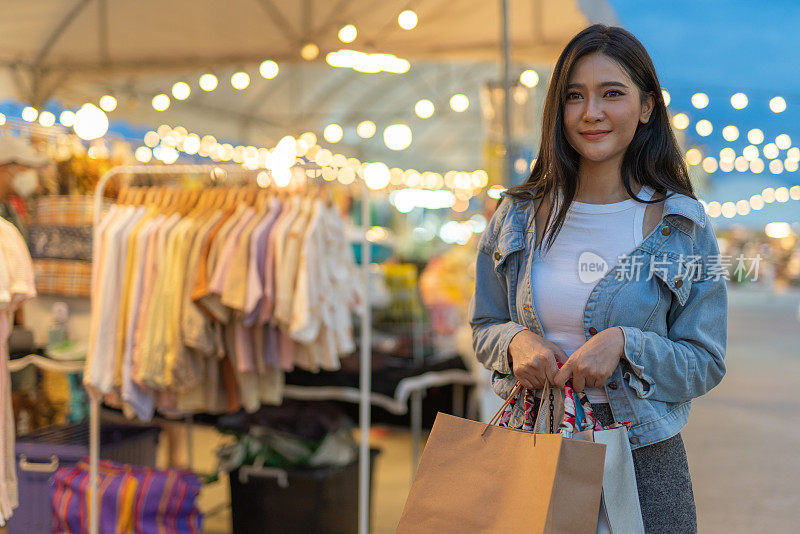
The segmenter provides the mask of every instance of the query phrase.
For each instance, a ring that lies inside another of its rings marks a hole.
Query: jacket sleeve
[[[628,363],[634,374],[625,373],[625,377],[639,397],[674,403],[686,401],[703,395],[720,383],[726,371],[725,358],[727,341],[727,313],[728,303],[725,271],[721,268],[718,244],[710,222],[701,231],[696,247],[703,256],[702,274],[692,281],[690,292],[683,306],[674,297],[667,316],[668,333],[666,337],[651,331],[643,331],[637,327],[621,326],[624,336],[624,348],[623,363]]]
[[[475,290],[471,300],[469,311],[469,319],[472,330],[473,346],[478,360],[488,369],[507,375],[513,373],[508,363],[507,352],[510,342],[515,335],[526,328],[522,325],[515,322],[511,318],[507,284],[503,275],[496,272],[492,255],[503,216],[508,211],[508,205],[501,204],[493,216],[479,243],[476,263]]]

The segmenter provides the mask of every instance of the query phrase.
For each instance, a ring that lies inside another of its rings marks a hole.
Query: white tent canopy
[[[0,80],[0,97],[13,97],[41,108],[51,97],[73,107],[111,92],[121,103],[110,117],[142,124],[180,124],[190,130],[264,145],[284,135],[309,130],[318,132],[334,120],[348,128],[367,118],[377,123],[413,118],[413,104],[420,98],[431,98],[440,110],[455,91],[467,94],[477,109],[477,89],[487,80],[496,79],[501,51],[501,1],[480,0],[225,0],[141,0],[115,3],[107,0],[75,0],[60,3],[30,2],[6,3],[0,29],[0,66],[8,75]],[[516,65],[549,67],[570,37],[592,22],[617,23],[605,0],[509,0],[511,56]],[[474,111],[464,114],[442,114],[415,129],[415,140],[448,138],[444,146],[419,146],[438,159],[445,153],[450,165],[476,166],[481,114]],[[344,48],[394,54],[413,62],[407,74],[365,74],[326,65],[325,54]],[[193,96],[163,112],[153,110],[149,102],[156,93],[167,93],[177,80],[191,84]],[[267,58],[278,62],[282,73],[272,81],[258,77],[258,65]],[[196,86],[199,75],[212,71],[220,77],[220,88],[207,94]],[[396,16],[405,9],[414,9],[420,22],[411,32],[399,27]],[[229,75],[239,69],[249,73],[252,81],[244,92],[230,88]],[[343,44],[336,34],[344,24],[355,24],[359,35],[353,43]],[[316,60],[304,61],[299,52],[306,42],[320,47]],[[373,157],[369,143],[360,150]],[[376,142],[375,151],[390,152]],[[362,143],[358,137],[343,142]]]

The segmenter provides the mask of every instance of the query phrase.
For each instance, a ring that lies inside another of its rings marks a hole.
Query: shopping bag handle
[[[491,425],[496,423],[500,418],[503,412],[508,405],[516,396],[520,390],[526,390],[518,380],[517,382],[505,401],[500,407],[485,427],[481,434],[482,437]],[[545,385],[543,391],[542,400],[549,398],[549,393],[551,386],[548,381],[545,381]],[[539,409],[537,413],[534,423],[533,431],[534,435],[534,446],[535,444],[535,435],[537,434],[536,430],[538,423],[539,413],[543,410]]]
[[[566,381],[564,389],[565,395],[565,404],[564,417],[561,422],[557,431],[563,434],[566,432],[570,433],[574,433],[589,429],[596,431],[609,430],[624,426],[629,429],[632,424],[630,421],[622,422],[614,422],[610,425],[604,425],[599,422],[593,413],[593,409],[584,390],[579,393],[574,390],[571,378],[570,379]],[[557,362],[559,369],[564,364]]]

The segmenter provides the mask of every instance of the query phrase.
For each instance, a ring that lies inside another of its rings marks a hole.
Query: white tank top
[[[646,205],[630,198],[623,201],[607,204],[572,202],[562,227],[551,248],[542,257],[539,248],[534,252],[531,276],[534,307],[546,339],[563,349],[568,357],[586,341],[583,322],[585,306],[589,295],[596,284],[618,261],[618,257],[632,252],[643,241],[642,228]],[[604,388],[585,388],[586,395],[591,403],[608,403]],[[644,200],[649,200],[655,191],[648,186],[643,186],[637,196]]]

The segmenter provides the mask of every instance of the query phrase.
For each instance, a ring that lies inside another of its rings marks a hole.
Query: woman
[[[505,399],[518,380],[526,388],[535,414],[546,381],[562,390],[568,378],[577,392],[585,392],[600,423],[631,422],[629,434],[645,531],[662,534],[697,532],[691,479],[680,431],[687,422],[692,400],[718,385],[725,373],[727,318],[726,270],[721,265],[716,236],[695,194],[673,133],[655,69],[643,45],[625,29],[595,24],[577,34],[564,49],[555,66],[545,102],[540,152],[527,182],[506,191],[479,244],[475,291],[470,312],[477,358],[492,371],[492,388]],[[516,402],[509,426],[522,427],[525,403]]]

